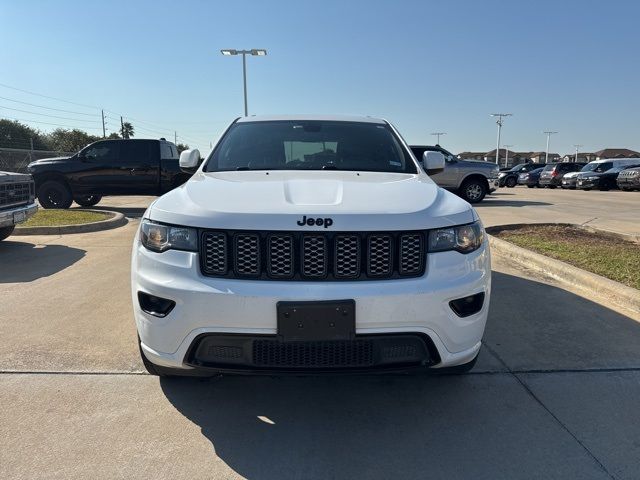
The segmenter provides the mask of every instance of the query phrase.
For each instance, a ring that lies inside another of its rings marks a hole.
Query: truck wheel
[[[74,201],[79,205],[85,207],[89,207],[97,205],[101,200],[103,196],[97,195],[84,195],[80,196],[74,197]]]
[[[15,228],[15,224],[11,226],[5,227],[0,228],[0,241],[4,240],[12,234]]]
[[[527,185],[528,188],[533,188],[537,185]]]
[[[464,199],[470,203],[477,203],[483,200],[487,192],[487,188],[485,182],[481,180],[477,179],[471,179],[464,182],[460,190],[460,194]]]
[[[50,180],[43,183],[38,190],[38,199],[42,207],[46,209],[67,209],[71,206],[73,199],[71,192],[67,186],[59,181]]]
[[[517,183],[517,179],[512,177],[510,177],[506,179],[505,184],[508,188],[513,188],[515,187]]]

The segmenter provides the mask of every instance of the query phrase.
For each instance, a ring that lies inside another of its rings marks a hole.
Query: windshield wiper
[[[328,165],[323,165],[322,168],[324,170],[336,170],[338,169],[336,165],[326,164]]]

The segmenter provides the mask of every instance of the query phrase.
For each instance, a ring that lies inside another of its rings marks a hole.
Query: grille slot
[[[221,232],[208,232],[203,235],[204,254],[203,257],[203,269],[204,273],[216,275],[223,275],[227,273],[228,266],[227,263],[227,236]]]
[[[288,278],[294,275],[294,252],[293,237],[290,235],[275,234],[268,237],[268,245],[269,259],[267,267],[270,276],[276,278]]]
[[[423,244],[424,242],[422,233],[414,233],[410,234],[404,234],[400,236],[399,259],[399,270],[402,275],[408,275],[413,274],[422,270],[424,261],[424,249]]]
[[[335,240],[334,269],[334,274],[336,278],[355,278],[359,276],[361,267],[360,252],[360,238],[356,235],[338,235]]]
[[[327,272],[327,242],[325,237],[321,235],[307,235],[303,237],[302,248],[302,270],[303,276],[310,278],[322,278],[326,276]]]
[[[258,276],[260,272],[260,239],[258,234],[237,234],[235,237],[235,270],[238,275],[243,276]]]
[[[270,232],[219,230],[201,232],[201,271],[205,276],[232,278],[252,278],[257,280],[334,281],[367,281],[400,278],[418,277],[423,275],[426,267],[426,232],[420,231],[392,232],[327,232],[307,233],[299,231],[276,231]]]
[[[392,270],[392,261],[393,257],[392,252],[392,237],[387,234],[378,234],[369,236],[368,247],[369,260],[368,269],[368,275],[374,277],[386,276],[390,274]]]
[[[12,206],[28,203],[31,197],[32,191],[32,182],[12,182],[10,183],[6,183],[0,184],[0,209]]]
[[[255,340],[253,344],[253,365],[264,367],[289,367],[293,368],[300,367],[312,368],[351,367],[366,367],[374,364],[373,343],[367,340],[345,341],[292,342],[281,342],[274,340]]]

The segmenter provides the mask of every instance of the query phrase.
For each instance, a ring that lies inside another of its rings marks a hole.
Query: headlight
[[[162,252],[171,249],[193,251],[197,251],[197,230],[193,228],[159,224],[147,219],[143,219],[141,223],[140,241],[147,249],[158,252]]]
[[[484,230],[480,221],[470,224],[434,230],[429,232],[428,252],[437,252],[454,250],[465,254],[477,250],[482,244],[484,240]]]
[[[504,172],[500,172],[498,175],[499,178],[501,178],[507,175],[508,174]]]

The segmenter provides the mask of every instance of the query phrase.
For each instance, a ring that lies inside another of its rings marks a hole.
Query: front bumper
[[[14,225],[25,221],[36,213],[38,208],[35,202],[6,210],[0,210],[0,227],[5,227]]]
[[[557,177],[540,177],[539,181],[539,185],[542,186],[556,186],[561,185],[561,178]]]
[[[420,278],[371,281],[335,282],[288,282],[253,280],[235,280],[205,277],[201,274],[197,253],[171,250],[163,253],[151,252],[140,245],[136,237],[132,258],[132,290],[134,315],[144,354],[154,364],[166,367],[185,369],[203,366],[189,357],[198,339],[208,335],[235,335],[273,339],[277,332],[276,304],[281,301],[310,301],[354,299],[356,307],[356,338],[374,335],[418,335],[428,339],[433,351],[425,361],[424,366],[446,367],[464,364],[474,359],[479,351],[488,313],[491,282],[490,253],[486,242],[478,251],[465,255],[455,252],[432,253],[427,256],[427,272]],[[166,317],[161,318],[145,313],[138,303],[138,291],[175,301],[176,305]],[[481,292],[485,293],[484,302],[479,312],[466,317],[458,317],[449,306],[450,301]]]
[[[587,180],[579,179],[576,183],[576,188],[579,189],[591,189],[598,188],[600,183],[599,180]]]
[[[634,189],[640,189],[640,177],[624,177],[622,178],[618,178],[616,182],[619,188]]]

